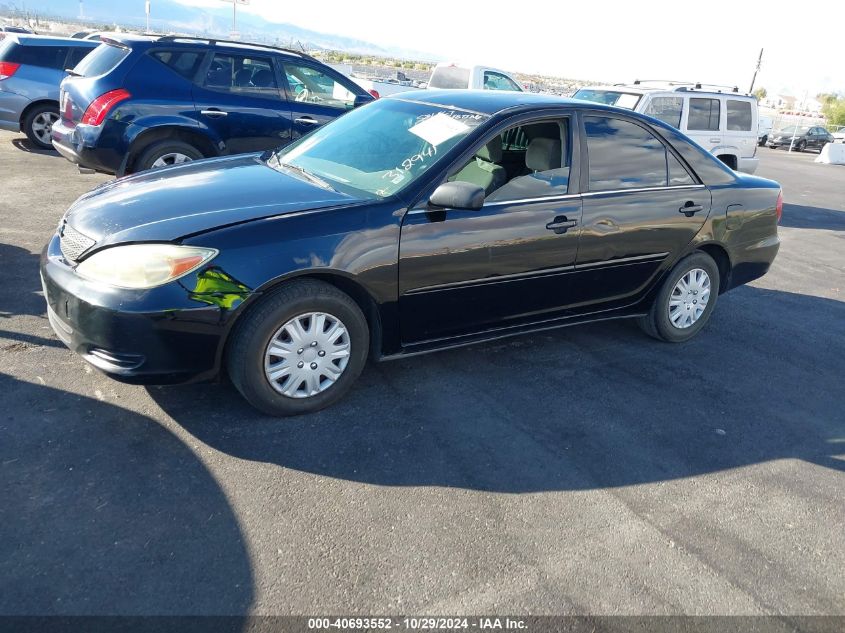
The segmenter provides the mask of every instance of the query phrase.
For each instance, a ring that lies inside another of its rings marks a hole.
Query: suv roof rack
[[[675,80],[649,79],[636,79],[633,85],[638,86],[645,84],[653,85],[655,87],[668,87],[676,91],[697,90],[706,90],[718,92],[728,92],[740,94],[739,90],[737,86],[713,84],[698,82],[679,81]],[[749,96],[749,93],[740,93]]]
[[[259,48],[279,51],[300,56],[300,57],[314,61],[318,61],[314,57],[303,51],[298,51],[293,49],[264,44],[205,37],[180,35],[166,35],[158,37],[158,42],[195,41],[207,42],[212,46],[219,44]]]

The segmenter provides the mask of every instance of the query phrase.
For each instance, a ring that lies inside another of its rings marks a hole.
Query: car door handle
[[[224,117],[228,115],[228,113],[224,111],[217,109],[209,109],[205,110],[200,110],[202,115],[214,118],[219,117]]]
[[[696,204],[692,201],[687,201],[684,206],[679,208],[679,212],[684,214],[687,217],[692,217],[696,213],[703,210],[703,206]]]
[[[546,229],[552,230],[557,234],[561,234],[566,233],[569,229],[574,228],[577,224],[577,220],[568,220],[565,215],[557,217],[551,222],[546,225]]]
[[[721,142],[721,138],[711,138],[710,141],[712,143],[717,143]]]
[[[301,117],[295,119],[295,123],[303,124],[308,125],[312,125],[319,124],[319,121],[309,116]]]

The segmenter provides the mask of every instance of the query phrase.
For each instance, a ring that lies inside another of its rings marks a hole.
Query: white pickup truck
[[[515,79],[502,70],[478,65],[463,65],[451,62],[441,62],[436,65],[428,82],[428,89],[478,89],[516,91],[524,91]]]

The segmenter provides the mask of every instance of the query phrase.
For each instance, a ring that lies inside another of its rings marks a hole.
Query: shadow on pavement
[[[35,254],[24,248],[0,242],[0,261],[2,265],[3,282],[0,286],[0,320],[18,315],[46,316],[46,305],[45,300],[41,293],[39,270],[39,255]]]
[[[787,228],[817,229],[837,231],[845,231],[845,211],[798,205],[785,203],[783,214],[780,225]]]
[[[98,615],[245,614],[253,600],[253,582],[249,556],[235,514],[215,479],[187,446],[152,419],[114,405],[48,387],[22,382],[0,373],[0,387],[5,403],[0,422],[0,507],[0,615]]]
[[[25,152],[49,156],[60,157],[60,155],[55,149],[43,149],[36,147],[28,138],[25,137],[21,138],[16,138],[11,141],[12,145],[16,147],[17,149]]]
[[[370,366],[346,399],[332,408],[303,418],[273,419],[256,414],[228,384],[149,389],[151,395],[170,416],[201,440],[228,455],[342,479],[391,486],[443,486],[511,493],[599,488],[665,481],[785,458],[797,458],[843,472],[845,463],[835,456],[845,451],[845,409],[842,405],[842,377],[845,373],[845,302],[744,286],[722,297],[710,324],[695,340],[683,345],[667,345],[647,338],[630,322],[597,324]]]

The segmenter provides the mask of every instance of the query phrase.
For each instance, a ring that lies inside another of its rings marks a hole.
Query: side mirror
[[[437,207],[473,210],[480,210],[484,204],[485,194],[483,187],[466,182],[458,181],[447,182],[439,186],[433,193],[429,201],[429,205]]]
[[[356,95],[353,104],[353,108],[356,108],[360,106],[364,105],[373,101],[375,99],[370,95]]]

